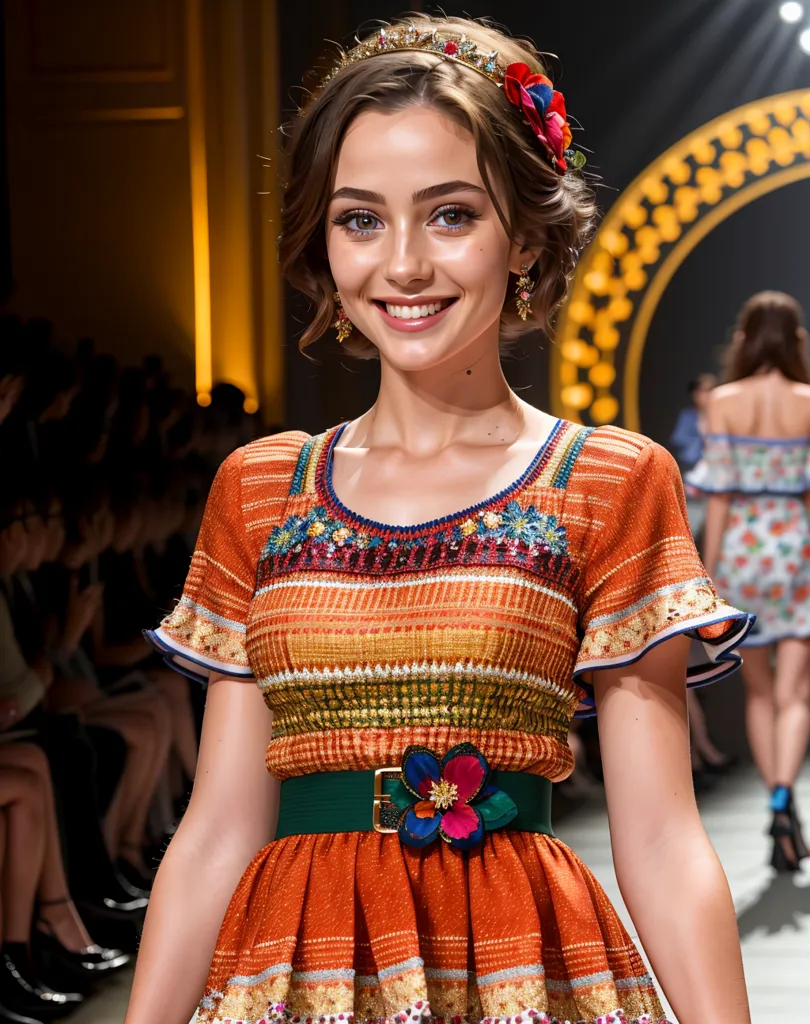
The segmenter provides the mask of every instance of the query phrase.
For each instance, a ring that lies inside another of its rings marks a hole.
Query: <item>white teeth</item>
[[[404,319],[413,319],[433,315],[441,311],[446,304],[446,300],[439,300],[441,301],[420,306],[402,306],[386,303],[386,309],[389,314],[394,317]]]

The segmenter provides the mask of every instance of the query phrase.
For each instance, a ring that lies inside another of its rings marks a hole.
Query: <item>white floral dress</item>
[[[810,488],[810,438],[778,440],[728,435],[707,435],[702,459],[686,476],[687,485],[705,493],[732,494],[728,519],[714,580],[717,590],[729,603],[756,615],[756,623],[744,643],[750,646],[769,644],[785,638],[810,638],[810,517],[805,500]]]

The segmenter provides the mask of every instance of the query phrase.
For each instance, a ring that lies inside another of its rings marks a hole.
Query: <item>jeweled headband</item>
[[[526,63],[516,62],[505,66],[499,62],[499,51],[484,52],[464,35],[448,35],[435,30],[417,28],[413,23],[406,28],[381,29],[378,36],[343,53],[336,67],[325,77],[324,82],[328,81],[344,68],[379,54],[396,51],[428,52],[464,65],[487,78],[504,91],[509,101],[518,108],[536,136],[551,166],[561,175],[572,167],[578,169],[584,166],[586,159],[582,151],[571,149],[572,135],[567,118],[564,98],[545,75],[533,73]]]

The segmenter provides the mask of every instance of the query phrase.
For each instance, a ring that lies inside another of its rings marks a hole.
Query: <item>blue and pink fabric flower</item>
[[[551,157],[553,166],[558,173],[564,174],[568,168],[566,156],[572,141],[572,134],[567,118],[565,102],[562,94],[554,89],[552,83],[545,75],[533,73],[526,63],[514,62],[505,69],[504,90],[509,101],[520,109],[530,124],[534,133]]]
[[[402,842],[409,846],[424,847],[440,836],[451,845],[461,849],[468,849],[482,842],[485,831],[500,828],[509,823],[518,813],[518,807],[503,790],[488,784],[490,770],[485,758],[472,744],[464,743],[452,748],[440,761],[434,753],[422,746],[408,746],[403,757],[401,782],[392,787],[391,799],[402,811],[399,818],[398,833]]]

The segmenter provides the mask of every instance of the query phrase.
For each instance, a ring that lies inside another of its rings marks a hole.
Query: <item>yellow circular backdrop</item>
[[[568,300],[558,316],[555,344],[551,346],[551,396],[553,413],[576,421],[597,424],[618,422],[632,430],[639,431],[639,388],[642,357],[649,328],[661,297],[680,264],[711,230],[746,204],[771,191],[810,176],[810,90],[800,90],[761,99],[724,114],[687,135],[648,166],[615,201],[581,259]],[[617,380],[617,366],[622,366],[622,381]]]

